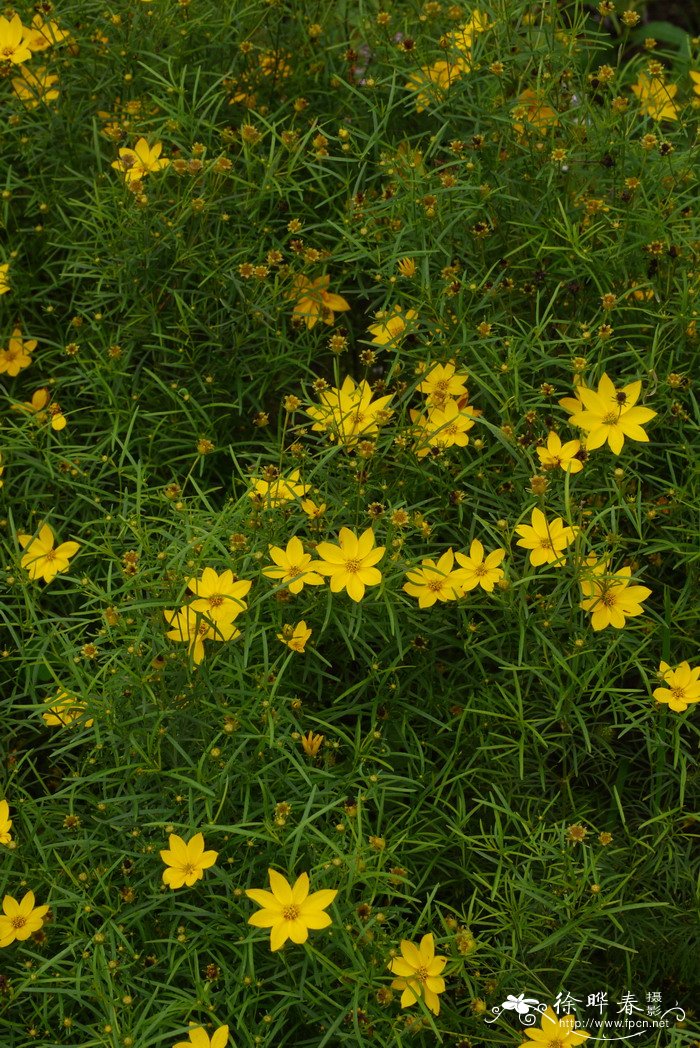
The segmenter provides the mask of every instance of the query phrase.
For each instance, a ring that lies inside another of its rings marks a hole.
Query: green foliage
[[[525,1038],[516,1017],[484,1023],[510,993],[553,1003],[557,993],[662,994],[687,1009],[697,988],[697,706],[678,713],[653,701],[661,659],[673,665],[697,657],[697,305],[698,289],[696,43],[666,22],[635,26],[581,4],[493,0],[482,8],[489,25],[460,53],[454,37],[474,13],[460,4],[173,0],[64,0],[51,14],[71,36],[28,62],[59,76],[59,100],[27,109],[12,91],[17,66],[0,83],[0,212],[10,291],[0,296],[0,345],[16,329],[37,343],[31,366],[2,383],[2,465],[4,784],[15,846],[2,849],[2,890],[18,899],[29,888],[53,915],[40,934],[0,953],[0,1033],[11,1048],[167,1048],[186,1037],[187,1023],[229,1025],[236,1046],[514,1045]],[[641,380],[649,441],[591,450],[580,474],[542,470],[537,452],[553,429],[563,441],[583,437],[558,401],[606,373],[618,387]],[[298,534],[307,548],[371,526],[383,547],[382,582],[357,603],[323,585],[293,595],[262,575],[270,550]],[[166,637],[166,618],[206,566],[254,581],[236,640],[206,644],[201,665]],[[313,889],[338,888],[331,928],[272,954],[244,889],[266,887],[270,865],[291,878],[308,870]],[[467,551],[473,538],[506,551],[504,584],[424,609],[403,590],[407,570],[450,549]],[[466,374],[476,420],[467,445],[416,456],[413,412],[426,408],[419,386],[432,364],[452,361]],[[348,375],[391,397],[391,416],[372,438],[348,448],[313,427],[305,410]],[[579,605],[582,563],[593,552],[652,590],[642,616],[597,632]],[[386,966],[401,944],[431,932],[448,963],[439,1016],[419,1004],[402,1012]],[[531,567],[515,532],[536,507],[580,530],[563,566]],[[195,886],[169,892],[161,883],[167,835],[201,833],[220,858]],[[44,523],[81,550],[49,584],[28,578],[17,536]],[[296,280],[324,277],[350,307],[307,327],[294,313]],[[297,471],[323,515],[313,520],[296,497],[274,508],[250,498],[254,481]],[[132,184],[113,164],[142,137],[162,144],[169,166]],[[676,114],[660,120],[631,89],[653,61]],[[91,722],[51,728],[41,718],[61,690],[84,705]],[[367,327],[398,306],[418,316],[403,338],[377,345]],[[647,1035],[649,1044],[692,1044],[693,1018]],[[289,649],[277,635],[303,619],[313,634],[303,654]],[[44,387],[53,399],[42,413],[16,410]],[[302,734],[325,736],[317,757],[302,751]],[[440,85],[436,64],[448,60],[453,79]],[[58,402],[68,426],[50,426]]]

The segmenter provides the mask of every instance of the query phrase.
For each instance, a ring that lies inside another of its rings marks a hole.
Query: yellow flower
[[[403,590],[411,596],[417,598],[420,609],[431,607],[438,601],[445,602],[456,599],[461,595],[458,581],[457,572],[453,571],[454,563],[454,554],[451,548],[441,555],[437,563],[432,559],[426,558],[421,561],[420,566],[406,572],[406,576],[409,581],[403,585]]]
[[[587,1032],[575,1029],[576,1023],[576,1017],[573,1013],[565,1016],[560,1019],[549,1005],[542,1016],[540,1028],[526,1029],[524,1034],[532,1040],[523,1042],[518,1048],[534,1048],[532,1041],[540,1048],[550,1048],[554,1045],[558,1048],[573,1048],[581,1043],[590,1036]]]
[[[203,834],[198,832],[187,842],[174,833],[169,835],[169,850],[161,850],[159,854],[166,866],[162,876],[163,883],[174,889],[193,886],[199,879],[203,878],[204,870],[214,866],[219,854],[215,851],[205,851],[205,844]]]
[[[581,452],[581,443],[577,440],[572,440],[563,444],[559,436],[552,430],[548,435],[546,447],[538,447],[536,450],[542,466],[545,470],[554,469],[559,467],[564,471],[574,474],[580,472],[585,464],[579,456]]]
[[[176,610],[164,610],[163,614],[168,624],[171,628],[165,636],[174,641],[188,643],[188,653],[196,665],[200,664],[205,656],[204,640],[209,639],[219,641],[226,641],[240,636],[240,632],[231,622],[223,621],[211,623],[195,611],[192,606],[188,605]]]
[[[82,722],[83,726],[87,728],[92,727],[94,722],[92,718],[83,720],[87,709],[85,704],[79,701],[76,697],[63,690],[59,689],[54,699],[49,700],[52,704],[41,714],[46,725],[52,727],[72,727],[78,722]]]
[[[328,292],[330,276],[324,275],[312,281],[303,275],[297,275],[294,280],[288,298],[295,300],[293,315],[302,318],[308,330],[313,328],[320,318],[327,326],[335,321],[335,313],[350,310],[350,305],[342,296]]]
[[[550,128],[559,124],[558,115],[546,102],[540,93],[531,88],[525,88],[518,97],[517,104],[513,111],[514,128],[518,134],[523,134],[525,130],[524,120],[532,128],[543,134]]]
[[[358,602],[362,600],[366,587],[378,585],[382,580],[381,572],[374,566],[382,559],[386,547],[375,547],[375,537],[372,529],[368,528],[359,537],[347,527],[342,527],[339,534],[339,546],[326,542],[319,543],[316,551],[319,558],[315,568],[322,574],[330,577],[330,588],[333,593],[338,593],[345,589],[352,600]]]
[[[19,64],[29,60],[33,54],[24,36],[27,31],[16,13],[11,19],[0,17],[0,61],[4,63]]]
[[[281,633],[276,634],[278,639],[292,650],[298,653],[303,653],[306,645],[312,633],[312,628],[307,628],[305,620],[301,620],[296,626],[285,625]]]
[[[229,1025],[219,1026],[210,1038],[203,1027],[191,1023],[189,1033],[189,1041],[178,1041],[172,1048],[225,1048],[229,1042]]]
[[[470,442],[467,433],[473,427],[480,412],[468,405],[461,409],[457,401],[449,399],[440,407],[432,407],[426,416],[417,411],[411,410],[410,415],[416,431],[415,453],[418,458],[422,458],[430,454],[430,448],[444,450],[453,446],[464,447]]]
[[[470,546],[469,555],[458,552],[455,557],[460,566],[456,573],[461,591],[466,592],[480,586],[487,592],[492,592],[495,586],[504,576],[504,571],[499,567],[505,556],[505,550],[500,548],[484,557],[484,547],[478,539],[474,539]]]
[[[422,112],[429,106],[442,100],[449,87],[457,80],[463,71],[469,68],[467,61],[458,57],[452,63],[441,59],[429,66],[424,66],[412,74],[405,86],[409,90],[415,92],[415,102],[417,112]]]
[[[67,420],[56,400],[51,401],[51,394],[47,388],[38,389],[33,395],[30,402],[12,405],[14,410],[26,412],[35,416],[37,422],[44,423],[48,417],[51,421],[51,428],[56,431],[60,431],[66,427]]]
[[[393,412],[387,407],[392,398],[388,395],[373,400],[371,387],[367,381],[363,380],[358,384],[348,375],[340,388],[332,387],[320,393],[320,405],[308,407],[307,414],[314,420],[313,431],[327,432],[332,441],[337,441],[348,448],[377,434],[381,425],[387,422]]]
[[[636,84],[632,85],[632,92],[638,97],[641,113],[659,121],[665,119],[674,120],[678,119],[679,107],[673,100],[678,90],[677,85],[667,84],[659,77],[650,77],[644,73],[640,73]]]
[[[5,373],[14,378],[22,370],[32,363],[31,353],[36,348],[37,340],[31,340],[23,341],[20,327],[15,327],[6,349],[0,349],[0,374]]]
[[[305,553],[301,540],[295,536],[289,540],[285,549],[274,546],[269,547],[270,556],[276,565],[263,568],[263,575],[285,584],[291,594],[297,594],[302,591],[304,585],[323,585],[323,577],[314,571],[315,563],[310,554]]]
[[[696,95],[700,95],[700,72],[695,71],[691,70],[689,74],[693,83],[693,90]]]
[[[230,623],[242,612],[246,610],[248,605],[243,598],[247,595],[252,585],[252,581],[236,579],[230,569],[225,570],[219,575],[212,567],[204,567],[201,579],[190,578],[187,583],[188,588],[195,594],[195,599],[190,602],[190,608],[206,617],[212,623]]]
[[[303,484],[300,480],[300,472],[298,469],[291,472],[288,477],[277,477],[271,480],[251,478],[251,489],[248,493],[249,497],[256,503],[266,508],[275,508],[286,502],[302,498],[310,489],[310,485]]]
[[[270,946],[272,951],[279,950],[290,937],[293,943],[301,944],[307,940],[309,930],[323,929],[333,924],[330,916],[324,912],[337,896],[337,890],[325,889],[309,894],[309,876],[303,872],[292,886],[278,871],[268,869],[271,891],[260,889],[248,889],[245,894],[262,908],[248,919],[248,923],[255,927],[271,929]]]
[[[161,158],[162,146],[159,142],[150,147],[146,139],[141,136],[133,149],[124,147],[119,150],[119,159],[111,163],[111,167],[123,174],[127,185],[140,180],[150,173],[157,172],[168,166],[170,162],[167,158]]]
[[[32,20],[31,28],[24,28],[24,42],[32,52],[41,52],[68,39],[70,35],[68,31],[61,29],[55,21],[45,21],[40,14],[36,14]]]
[[[641,392],[641,381],[636,381],[617,390],[607,374],[602,375],[596,391],[582,384],[575,391],[581,406],[571,413],[570,423],[586,431],[585,447],[587,451],[599,448],[607,442],[613,454],[619,454],[623,447],[625,438],[645,442],[650,440],[641,426],[656,416],[656,412],[648,408],[635,406]],[[570,411],[572,398],[565,398],[567,403],[560,402]]]
[[[401,275],[410,279],[416,274],[416,264],[413,258],[406,256],[398,261],[397,267]]]
[[[306,735],[301,735],[301,742],[302,748],[305,754],[310,757],[316,757],[325,738],[323,734],[314,734],[310,729]]]
[[[316,504],[312,499],[301,499],[301,507],[305,514],[312,520],[317,520],[327,511],[327,503]]]
[[[19,902],[10,895],[4,896],[2,906],[3,912],[0,916],[0,948],[9,946],[15,941],[25,941],[35,932],[40,930],[44,922],[44,918],[49,909],[48,905],[35,906],[35,897],[33,891],[28,891]]]
[[[645,613],[641,603],[650,596],[652,591],[647,587],[631,584],[631,569],[628,565],[613,573],[608,573],[608,560],[599,560],[594,554],[588,557],[580,582],[582,597],[579,607],[583,610],[591,613],[591,625],[595,632],[611,626],[615,628],[624,628],[627,617],[635,617]]]
[[[437,1016],[440,1011],[439,994],[445,991],[445,981],[441,974],[447,962],[447,958],[443,956],[436,956],[433,935],[429,933],[422,937],[418,945],[406,940],[400,941],[401,957],[392,958],[388,965],[389,970],[398,977],[391,982],[392,989],[402,990],[401,1001],[401,1008],[410,1007],[422,998],[427,1008]]]
[[[677,667],[673,668],[667,663],[662,661],[659,667],[659,674],[667,686],[654,689],[653,696],[658,702],[668,704],[669,708],[677,712],[681,712],[687,709],[689,704],[700,702],[700,666],[691,669],[690,664],[686,661],[681,662]],[[5,843],[0,836],[0,843]]]
[[[372,344],[382,346],[398,343],[413,326],[411,322],[417,319],[418,315],[415,310],[409,309],[404,316],[402,307],[396,305],[388,314],[382,313],[377,315],[377,323],[368,326],[369,333],[373,335]]]
[[[10,291],[11,289],[8,279],[9,263],[0,264],[0,295],[4,294]]]
[[[9,803],[4,799],[0,801],[0,845],[7,845],[11,843],[12,839],[10,831],[14,821],[9,816]]]
[[[59,91],[54,85],[58,83],[59,78],[55,75],[48,74],[46,67],[37,67],[34,71],[24,67],[21,70],[21,77],[12,80],[12,87],[15,93],[26,108],[34,109],[42,102],[47,104],[59,98]]]
[[[51,582],[57,574],[68,571],[70,566],[69,561],[77,552],[80,547],[78,543],[73,541],[65,542],[54,548],[55,538],[51,528],[46,524],[42,524],[36,537],[26,533],[18,533],[18,541],[25,551],[21,559],[21,566],[27,570],[32,581],[42,578],[47,583]]]
[[[451,361],[445,364],[434,364],[418,386],[418,391],[426,395],[427,405],[441,407],[450,399],[459,399],[468,397],[468,391],[465,384],[469,375],[465,372],[458,372],[455,362]]]
[[[562,518],[558,517],[548,523],[543,512],[539,508],[534,508],[531,515],[531,525],[520,525],[515,528],[516,533],[521,536],[517,545],[530,551],[530,562],[534,568],[546,564],[552,564],[556,567],[562,567],[566,560],[562,551],[573,542],[577,531],[576,528],[564,526]]]

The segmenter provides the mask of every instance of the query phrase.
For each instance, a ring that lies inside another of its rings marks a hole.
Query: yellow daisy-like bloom
[[[31,109],[37,108],[41,102],[48,104],[58,98],[60,92],[55,86],[59,79],[56,75],[48,74],[45,67],[38,67],[33,71],[23,66],[21,70],[21,77],[12,80],[12,87],[16,95],[26,108]]]
[[[51,394],[47,388],[43,388],[36,391],[32,396],[31,401],[12,405],[13,409],[33,415],[38,423],[42,424],[49,418],[51,427],[54,431],[61,431],[67,426],[67,420],[56,400],[51,401]]]
[[[316,570],[323,575],[330,577],[330,588],[333,593],[338,593],[345,589],[353,601],[360,602],[364,596],[366,587],[378,585],[382,580],[381,572],[374,566],[384,557],[385,547],[375,547],[375,537],[372,529],[368,528],[359,537],[346,526],[340,529],[338,546],[325,542],[319,543],[316,551],[319,558],[316,564]]]
[[[24,41],[32,52],[40,52],[67,40],[70,35],[68,31],[61,29],[55,21],[45,21],[39,13],[33,17],[30,28],[24,28]]]
[[[564,472],[577,473],[583,469],[584,463],[581,457],[581,443],[577,440],[572,440],[562,444],[560,437],[552,430],[548,435],[546,447],[537,447],[536,451],[543,469],[547,470],[561,468]]]
[[[535,567],[550,563],[555,567],[562,567],[566,560],[563,552],[574,540],[577,532],[576,528],[565,526],[561,517],[555,518],[549,523],[541,509],[534,508],[531,515],[531,525],[518,525],[515,530],[521,537],[516,545],[530,551],[530,563]]]
[[[469,377],[466,372],[458,372],[455,362],[451,361],[444,364],[434,364],[417,387],[418,391],[426,395],[426,401],[429,406],[441,407],[449,400],[465,398],[469,395],[465,384]]]
[[[392,981],[391,988],[402,991],[400,1004],[402,1008],[410,1007],[422,998],[427,1008],[437,1016],[440,1011],[439,994],[445,991],[445,981],[441,974],[447,962],[447,957],[435,955],[434,936],[430,932],[422,937],[418,945],[403,939],[400,945],[401,957],[393,958],[388,965],[389,970],[398,977]]]
[[[332,441],[336,441],[348,448],[355,446],[361,439],[365,440],[378,434],[381,425],[388,421],[392,413],[388,406],[392,398],[390,394],[373,400],[372,388],[366,380],[357,383],[348,375],[340,388],[332,387],[320,393],[320,406],[312,406],[307,409],[307,414],[314,420],[313,431],[326,432]]]
[[[245,894],[262,908],[248,919],[248,923],[254,927],[271,929],[270,946],[272,951],[279,950],[289,938],[296,944],[304,943],[308,937],[308,931],[326,928],[332,924],[332,919],[325,911],[338,894],[336,889],[325,889],[309,894],[309,878],[307,873],[302,873],[292,887],[285,877],[273,869],[268,869],[271,892],[261,889],[248,889]]]
[[[504,571],[499,567],[506,554],[505,549],[499,548],[485,556],[484,547],[478,539],[474,539],[470,546],[469,555],[458,552],[455,557],[460,566],[456,573],[460,589],[462,593],[472,590],[479,586],[487,592],[493,592],[494,586],[504,578]]]
[[[457,400],[447,400],[442,406],[430,409],[427,416],[413,410],[410,413],[416,434],[415,453],[418,458],[423,458],[430,454],[432,447],[443,451],[453,446],[464,447],[469,443],[468,431],[472,428],[481,412],[468,405],[461,409]]]
[[[32,361],[31,355],[37,344],[37,340],[23,340],[20,327],[15,327],[9,340],[7,348],[0,349],[0,374],[5,373],[14,378],[22,370],[31,365]]]
[[[6,799],[0,800],[0,845],[7,845],[11,843],[12,839],[11,832],[11,828],[13,824],[13,820],[9,816],[9,805]]]
[[[284,626],[281,633],[276,634],[277,638],[288,647],[292,650],[298,653],[303,653],[306,645],[312,634],[312,628],[307,628],[305,620],[302,620],[294,626],[288,624]]]
[[[289,501],[300,499],[310,490],[310,486],[301,482],[300,477],[300,470],[296,469],[290,473],[288,477],[277,477],[270,480],[251,478],[252,487],[248,494],[253,501],[264,508],[275,508]]]
[[[644,613],[642,602],[650,596],[652,591],[647,587],[631,584],[631,568],[626,566],[613,573],[608,572],[608,561],[604,559],[600,560],[593,554],[588,557],[580,581],[582,597],[579,607],[583,610],[591,613],[591,626],[597,632],[609,626],[622,629],[626,623],[626,618],[639,616]]]
[[[632,85],[631,91],[638,97],[642,114],[647,115],[657,121],[678,119],[679,106],[673,101],[678,90],[678,86],[674,84],[666,84],[662,78],[640,73],[636,84]]]
[[[311,499],[301,499],[301,508],[311,521],[315,521],[322,517],[328,508],[326,503],[317,504]]]
[[[51,704],[42,714],[42,718],[48,727],[71,727],[81,722],[85,728],[91,728],[94,722],[92,718],[84,719],[87,709],[86,705],[78,700],[76,696],[59,689],[55,698],[50,700]]]
[[[538,1028],[526,1029],[525,1034],[530,1040],[522,1043],[518,1048],[534,1048],[532,1041],[541,1048],[572,1048],[580,1044],[590,1036],[586,1031],[576,1029],[576,1017],[573,1013],[559,1018],[549,1005],[542,1015],[541,1026]]]
[[[693,90],[696,95],[700,95],[700,72],[695,71],[691,70],[689,73],[691,79],[693,83]]]
[[[10,291],[11,289],[8,278],[9,268],[9,263],[0,264],[0,295],[4,294]]]
[[[170,164],[169,158],[161,158],[162,146],[159,142],[150,147],[146,139],[141,136],[133,149],[125,147],[119,149],[119,159],[111,163],[111,167],[123,174],[127,185],[141,180],[149,174],[160,171]]]
[[[599,381],[597,391],[582,384],[576,388],[576,396],[580,404],[579,408],[571,413],[570,423],[586,431],[585,450],[593,450],[607,443],[614,454],[620,454],[626,438],[644,442],[650,440],[642,426],[656,416],[656,412],[648,408],[635,406],[641,393],[642,385],[640,381],[635,381],[617,390],[608,375],[604,374]],[[569,411],[572,398],[565,398],[566,402],[560,401]]]
[[[15,941],[25,941],[35,932],[39,931],[44,923],[44,919],[49,909],[48,905],[35,906],[35,897],[33,891],[28,891],[19,902],[13,897],[7,894],[3,899],[2,906],[3,912],[0,916],[0,948],[7,947]]]
[[[19,15],[15,14],[11,19],[0,17],[0,63],[20,64],[32,58],[32,51],[25,38],[27,31],[20,19]]]
[[[178,1041],[172,1048],[226,1048],[229,1042],[229,1025],[219,1026],[210,1038],[203,1027],[191,1024],[189,1032],[189,1041]]]
[[[205,655],[204,640],[226,641],[240,636],[240,631],[229,621],[210,622],[195,611],[191,605],[187,605],[176,610],[164,610],[163,614],[170,628],[166,635],[172,641],[187,643],[188,647],[188,653],[197,666],[203,661]]]
[[[288,295],[289,299],[295,300],[293,315],[303,320],[308,330],[313,328],[319,319],[325,324],[330,325],[335,321],[335,313],[349,310],[351,305],[341,296],[327,291],[330,281],[330,275],[324,275],[313,280],[301,275],[297,275],[293,281],[292,288]]]
[[[173,833],[169,835],[169,850],[161,850],[159,854],[166,866],[162,876],[163,883],[174,889],[193,886],[199,879],[203,878],[204,870],[214,866],[218,857],[218,852],[212,850],[206,851],[203,833],[197,833],[188,841]]]
[[[517,133],[521,135],[526,131],[526,125],[544,135],[548,129],[559,124],[558,114],[548,104],[540,93],[531,88],[527,88],[520,93],[512,114],[514,122],[513,126]]]
[[[310,757],[315,758],[317,755],[325,738],[324,734],[314,734],[310,729],[306,735],[301,736],[301,745],[305,754]]]
[[[416,264],[414,259],[408,256],[406,256],[398,261],[397,266],[399,273],[406,278],[411,279],[416,273]]]
[[[409,309],[404,315],[402,306],[394,306],[389,313],[380,313],[376,314],[377,323],[368,326],[369,333],[373,335],[372,344],[380,346],[385,346],[398,343],[414,326],[412,322],[418,319],[418,313],[413,309]]]
[[[57,574],[68,571],[70,566],[69,560],[78,552],[80,547],[79,543],[73,541],[65,542],[55,548],[55,537],[50,527],[46,524],[42,524],[39,529],[38,535],[34,537],[26,533],[18,533],[17,537],[20,544],[25,551],[21,559],[21,566],[27,569],[32,582],[42,578],[47,583],[51,582]]]
[[[653,693],[654,698],[660,703],[667,704],[671,710],[678,712],[684,712],[690,704],[700,702],[700,666],[692,668],[688,661],[684,661],[674,668],[662,660],[659,667],[659,674],[663,679],[666,686],[656,688]],[[0,837],[0,843],[4,843]]]
[[[415,93],[415,99],[416,111],[420,113],[430,106],[442,101],[449,88],[461,75],[463,71],[469,68],[468,62],[458,57],[452,63],[441,59],[431,65],[425,66],[414,72],[406,83],[406,88]]]
[[[243,598],[248,594],[253,581],[237,579],[229,568],[225,570],[219,575],[212,567],[205,567],[200,579],[190,578],[187,583],[188,588],[195,594],[195,599],[191,601],[190,608],[204,616],[212,623],[230,623],[249,606]]]
[[[454,571],[454,554],[451,548],[440,556],[437,563],[432,559],[426,558],[421,561],[420,566],[406,572],[407,581],[402,588],[407,594],[418,599],[419,609],[431,607],[437,602],[445,602],[457,599],[461,594],[460,586],[458,580],[458,573]]]
[[[263,568],[263,575],[286,585],[290,593],[297,595],[303,589],[304,585],[322,585],[324,580],[314,569],[316,565],[311,555],[304,552],[302,541],[296,535],[289,540],[285,549],[274,546],[269,547],[270,555],[275,565]]]

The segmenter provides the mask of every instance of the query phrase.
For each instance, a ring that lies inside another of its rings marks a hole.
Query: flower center
[[[55,559],[56,555],[56,550],[52,549],[46,552],[44,556],[47,561],[51,562]]]
[[[346,562],[346,571],[350,574],[356,574],[360,570],[361,566],[361,562],[355,559],[351,559]]]
[[[610,591],[600,594],[600,601],[605,607],[610,608],[614,607],[616,603],[616,599],[614,593]]]
[[[676,687],[671,689],[671,693],[674,700],[685,700],[685,689],[681,687]]]
[[[14,48],[6,47],[1,50],[0,53],[4,56],[10,57],[14,52]]]
[[[208,602],[211,608],[217,608],[221,606],[224,601],[224,597],[220,594],[213,594],[208,597]]]
[[[605,414],[602,418],[602,423],[606,425],[613,425],[617,424],[619,417],[619,413],[612,411]]]
[[[205,622],[200,622],[197,628],[196,632],[200,637],[205,638],[209,630],[209,624]]]
[[[24,927],[27,923],[27,917],[20,915],[15,915],[11,920],[11,924],[14,929],[19,929]]]
[[[287,576],[291,578],[295,578],[302,574],[302,568],[297,565],[289,565],[287,572]]]
[[[480,564],[474,568],[474,574],[478,577],[484,577],[488,574],[488,570],[484,564]]]
[[[299,906],[295,905],[289,905],[284,908],[282,912],[283,918],[288,921],[293,921],[298,919],[300,915],[300,910]]]
[[[196,871],[196,866],[192,863],[186,863],[182,868],[182,872],[187,876],[194,874]]]
[[[426,966],[422,966],[417,968],[415,973],[415,977],[422,983],[426,981],[428,977],[428,971]]]
[[[551,540],[548,536],[540,539],[540,548],[547,550],[553,550],[553,545]]]
[[[444,578],[434,578],[427,581],[427,589],[433,592],[440,593],[446,581]]]
[[[555,1039],[547,1043],[546,1048],[564,1048],[564,1042],[560,1039]]]

